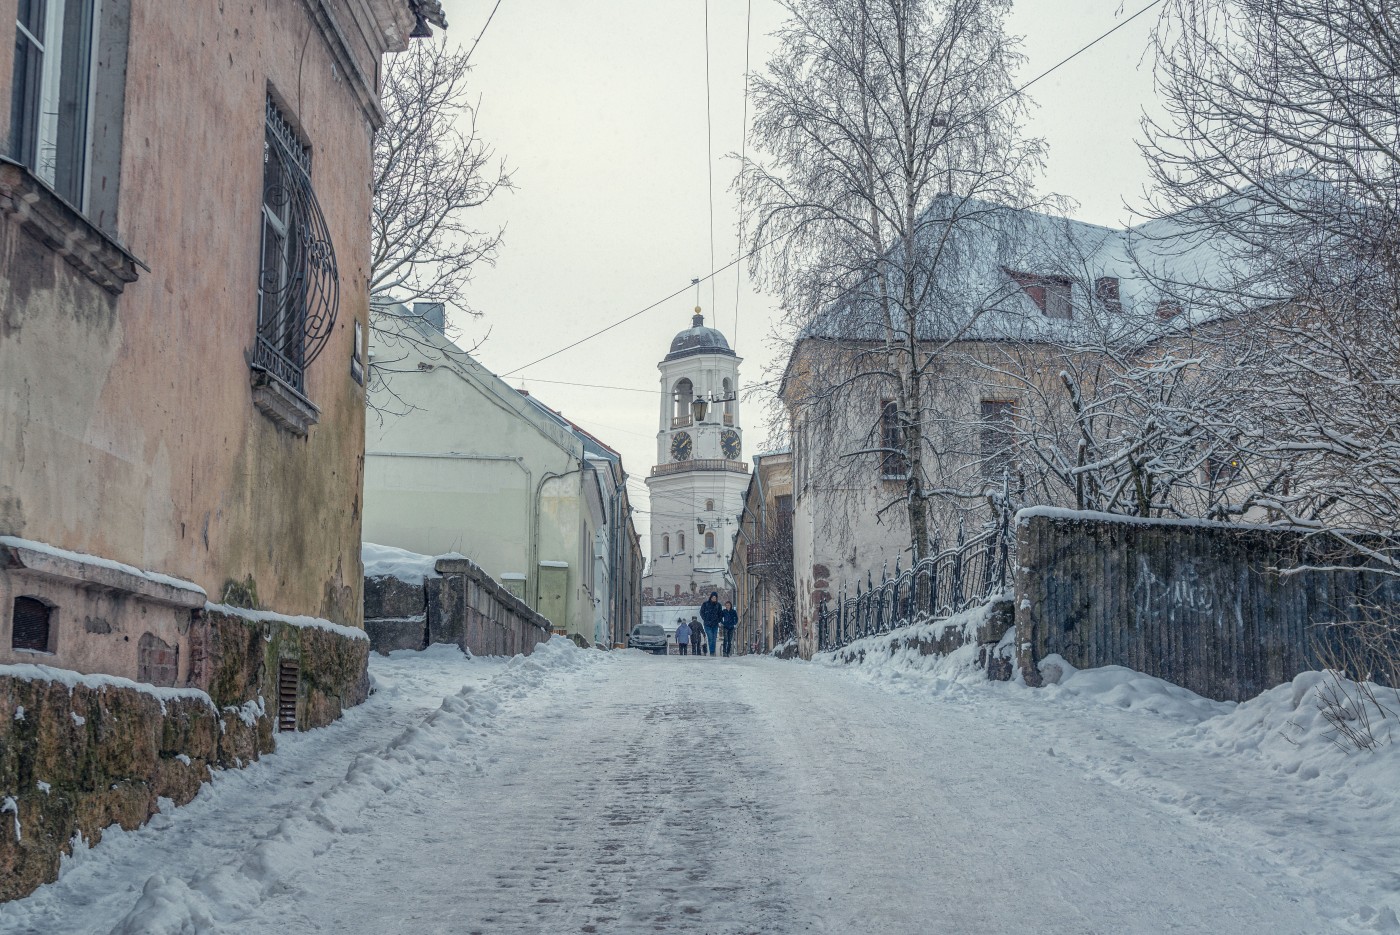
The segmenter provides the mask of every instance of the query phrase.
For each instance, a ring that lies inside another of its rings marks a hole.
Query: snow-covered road
[[[170,811],[139,832],[115,834],[68,866],[60,881],[0,910],[0,933],[479,933],[668,932],[725,933],[1323,933],[1391,929],[1382,897],[1393,882],[1395,826],[1373,836],[1316,817],[1308,784],[1248,758],[1207,756],[1182,741],[1182,720],[1158,710],[1126,710],[1009,686],[972,687],[882,678],[851,670],[757,658],[719,660],[582,652],[556,641],[529,659],[468,661],[445,648],[373,662],[379,692],[334,727],[301,735],[255,767],[222,776],[189,807]],[[1344,832],[1357,854],[1335,854],[1329,834]]]

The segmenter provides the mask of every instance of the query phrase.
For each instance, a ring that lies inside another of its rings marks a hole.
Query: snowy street
[[[278,753],[244,770],[223,773],[191,803],[130,834],[114,830],[31,897],[0,907],[0,933],[470,933],[669,932],[732,933],[1317,933],[1395,930],[1395,800],[1379,790],[1280,765],[1262,749],[1223,750],[1200,724],[1229,721],[1231,708],[1142,680],[1085,677],[1046,691],[941,677],[937,673],[837,667],[753,657],[717,660],[580,651],[556,639],[529,658],[469,660],[449,646],[372,661],[378,692],[334,726],[282,740]]]

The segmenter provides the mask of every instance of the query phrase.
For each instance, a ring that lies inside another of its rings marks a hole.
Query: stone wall
[[[1347,649],[1363,604],[1400,605],[1400,580],[1358,568],[1281,574],[1278,570],[1336,563],[1324,540],[1292,531],[1263,527],[1134,518],[1033,508],[1017,516],[1018,560],[1015,610],[1019,664],[1029,684],[1040,684],[1039,661],[1055,653],[1077,668],[1120,664],[1170,681],[1213,699],[1242,701],[1324,663],[1324,654]],[[1374,670],[1369,675],[1382,680],[1393,677]]]
[[[833,652],[831,657],[845,664],[861,663],[871,653],[885,653],[891,655],[910,648],[925,656],[946,656],[965,646],[975,645],[979,648],[978,664],[991,680],[1006,681],[1012,677],[1012,667],[1006,646],[998,650],[998,645],[1014,625],[1013,602],[1003,599],[994,599],[985,605],[943,621],[910,625],[886,633],[863,638]]]
[[[385,654],[396,649],[421,649],[432,643],[452,643],[475,655],[504,655],[527,654],[551,636],[551,624],[473,562],[464,558],[444,558],[436,560],[437,577],[427,577],[422,584],[411,584],[388,575],[365,578],[365,627],[373,650]]]
[[[0,898],[14,899],[57,877],[61,854],[71,851],[76,835],[92,846],[113,823],[129,830],[142,825],[156,810],[160,797],[187,804],[215,769],[242,767],[275,748],[279,665],[293,659],[300,668],[294,718],[298,729],[323,726],[368,695],[367,640],[355,631],[313,620],[211,605],[191,623],[190,687],[159,688],[112,676],[88,675],[36,665],[0,666]]]

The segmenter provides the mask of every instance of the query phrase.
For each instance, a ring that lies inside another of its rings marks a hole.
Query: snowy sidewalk
[[[1381,853],[1370,877],[1355,857],[1310,848],[1330,837],[1274,842],[1296,825],[1316,790],[1248,758],[1205,755],[1181,739],[1182,722],[1152,711],[1112,709],[1007,685],[979,688],[879,677],[848,669],[753,658],[719,660],[582,652],[555,642],[531,659],[468,661],[443,649],[373,663],[382,690],[340,724],[302,736],[260,765],[224,777],[192,804],[135,833],[114,835],[31,898],[0,908],[0,932],[73,933],[548,933],[603,932],[788,933],[1310,933],[1387,930],[1385,913],[1368,912],[1397,863]],[[1393,809],[1357,815],[1394,831]]]

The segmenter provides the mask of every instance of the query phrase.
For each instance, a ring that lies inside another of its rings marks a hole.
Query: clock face
[[[724,431],[721,437],[721,443],[722,451],[725,457],[730,460],[739,460],[741,453],[741,449],[740,438],[737,432],[731,429]]]
[[[670,450],[674,461],[687,461],[692,457],[693,444],[690,435],[685,432],[679,432],[673,436]]]

